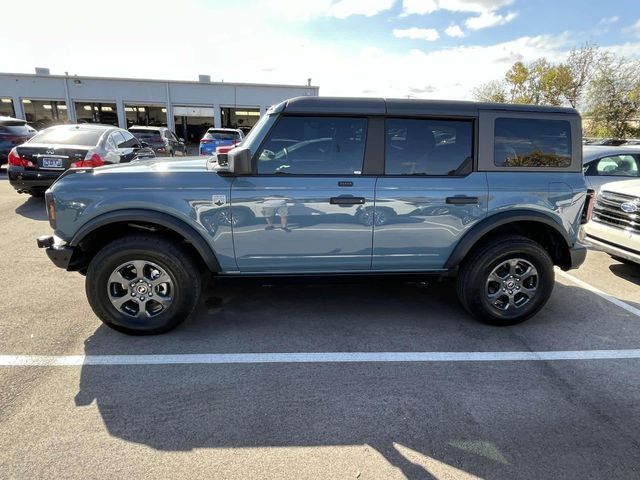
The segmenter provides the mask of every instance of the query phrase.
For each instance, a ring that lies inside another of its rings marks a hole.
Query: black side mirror
[[[251,151],[247,148],[238,147],[240,148],[235,148],[228,152],[228,171],[237,175],[247,175],[252,173],[251,158]]]

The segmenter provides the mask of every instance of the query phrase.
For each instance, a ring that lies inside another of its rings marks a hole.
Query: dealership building
[[[47,69],[36,69],[36,74],[0,73],[0,115],[13,116],[25,119],[37,129],[59,123],[96,123],[116,125],[125,128],[135,125],[167,126],[189,142],[198,142],[206,128],[215,127],[250,129],[267,108],[288,98],[299,96],[318,96],[319,87],[310,85],[288,85],[211,82],[209,76],[201,75],[198,81],[181,81],[51,75]]]

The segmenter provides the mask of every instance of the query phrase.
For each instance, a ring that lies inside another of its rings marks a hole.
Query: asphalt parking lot
[[[640,269],[623,265],[598,252],[590,252],[586,264],[570,277],[559,275],[551,301],[537,317],[516,327],[498,328],[478,324],[461,310],[450,282],[421,285],[400,283],[339,285],[217,285],[213,283],[193,317],[170,335],[143,338],[127,337],[102,326],[85,301],[83,276],[56,269],[34,243],[37,235],[49,232],[42,201],[16,194],[0,176],[0,276],[3,280],[0,328],[0,478],[207,478],[233,479],[274,478],[318,479],[639,478],[640,470]],[[402,360],[404,352],[423,352],[421,361],[383,361],[379,352],[394,352]],[[336,361],[335,352],[369,352],[364,361]],[[25,358],[45,358],[39,365],[17,366],[9,364],[17,354]],[[544,352],[569,352],[578,360],[545,360]],[[239,361],[213,362],[221,354],[256,354]],[[524,361],[499,357],[504,352],[525,352]],[[274,363],[263,362],[266,353],[287,353]],[[77,359],[62,367],[57,360]],[[450,358],[437,357],[438,352],[451,352]],[[478,352],[490,352],[488,358],[478,358]]]

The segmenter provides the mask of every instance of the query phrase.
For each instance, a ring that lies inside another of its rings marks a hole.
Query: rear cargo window
[[[571,163],[571,136],[570,123],[565,120],[553,120],[510,118],[496,118],[495,125],[494,162],[497,167],[542,167],[569,167]]]
[[[130,129],[129,132],[130,132],[141,141],[162,142],[161,134],[159,130],[155,130],[145,129],[146,130],[138,129]]]
[[[73,145],[94,146],[98,143],[105,130],[100,130],[76,128],[64,128],[54,127],[42,131],[30,139],[28,143],[42,143],[66,145]]]
[[[230,140],[234,141],[239,139],[239,135],[238,132],[221,131],[209,130],[204,138],[210,139],[221,140]]]

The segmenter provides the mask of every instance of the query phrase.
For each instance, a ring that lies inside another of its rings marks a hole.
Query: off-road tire
[[[539,244],[525,237],[517,235],[510,235],[484,244],[473,250],[464,260],[459,270],[457,280],[457,293],[460,301],[466,310],[479,320],[485,323],[498,326],[504,326],[518,324],[534,316],[547,302],[553,290],[555,278],[552,259],[544,248]],[[534,266],[537,271],[538,283],[536,292],[528,303],[511,311],[502,311],[495,307],[488,298],[487,289],[487,281],[492,271],[501,264],[511,259],[522,259]]]
[[[193,311],[198,301],[201,290],[201,279],[198,267],[192,256],[179,245],[166,239],[150,235],[139,234],[123,237],[113,241],[101,249],[90,262],[87,272],[85,284],[87,297],[92,309],[104,324],[120,332],[131,335],[150,335],[163,333],[171,330],[184,321]],[[117,267],[134,259],[151,262],[162,268],[172,280],[172,300],[168,307],[155,316],[145,319],[127,315],[118,310],[109,299],[108,288],[108,279]]]

